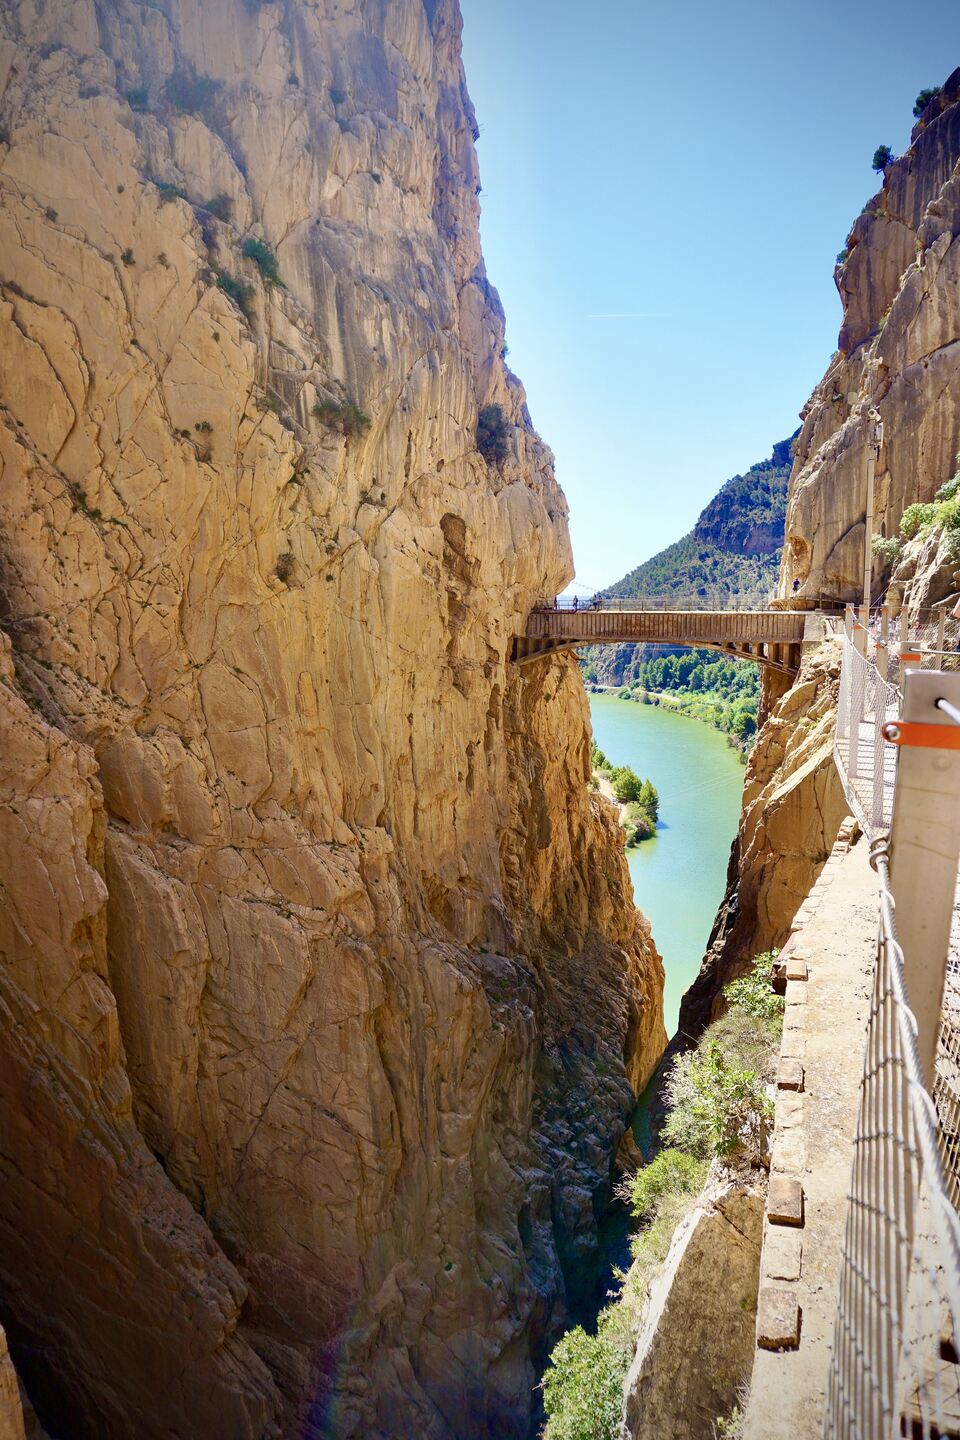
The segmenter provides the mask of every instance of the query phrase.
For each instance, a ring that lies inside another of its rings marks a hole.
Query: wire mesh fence
[[[884,740],[883,726],[899,714],[901,699],[897,686],[882,675],[876,663],[860,653],[848,638],[844,646],[835,746],[835,760],[851,809],[865,833],[873,835],[891,825],[896,775],[896,749]]]
[[[957,1212],[960,1136],[960,960],[957,949],[957,797],[948,792],[960,782],[960,761],[910,757],[906,779],[897,763],[897,749],[883,738],[883,726],[915,708],[911,662],[903,662],[907,699],[856,646],[849,632],[844,645],[835,758],[850,802],[871,842],[871,857],[880,881],[879,941],[867,1034],[824,1427],[824,1440],[879,1440],[894,1436],[922,1440],[960,1435],[960,1223]],[[900,899],[911,948],[908,961],[898,931],[896,898]],[[924,905],[931,915],[929,947],[923,952],[916,939],[924,935]],[[924,896],[924,875],[942,893]],[[927,697],[950,682],[939,674]],[[892,882],[889,845],[898,853]]]

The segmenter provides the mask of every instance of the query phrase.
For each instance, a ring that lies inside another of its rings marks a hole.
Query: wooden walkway
[[[756,611],[627,609],[617,608],[539,608],[530,614],[524,634],[514,640],[513,660],[519,664],[529,663],[561,650],[594,644],[641,643],[713,649],[733,657],[752,660],[790,674],[799,669],[800,649],[809,612],[782,610],[760,610]]]

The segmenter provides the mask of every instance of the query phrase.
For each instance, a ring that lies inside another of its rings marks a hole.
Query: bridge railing
[[[956,910],[960,820],[960,675],[903,661],[899,686],[862,649],[866,638],[849,624],[844,642],[835,758],[850,804],[871,842],[871,857],[880,881],[879,940],[866,1042],[824,1427],[824,1440],[928,1440],[960,1433],[960,1220],[957,1209],[960,1144],[960,952]]]
[[[591,598],[560,596],[537,605],[532,613],[578,612],[598,609],[613,612],[643,613],[651,611],[684,612],[751,612],[782,611],[787,602],[772,603],[776,598],[765,592],[748,593],[733,595],[723,589],[688,595],[668,595],[630,597],[606,596],[601,592]],[[818,609],[843,614],[844,604],[831,597],[804,597],[802,606],[798,604],[797,609]]]

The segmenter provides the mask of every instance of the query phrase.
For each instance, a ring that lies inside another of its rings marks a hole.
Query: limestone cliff
[[[747,763],[741,818],[729,865],[727,888],[698,976],[681,1001],[679,1034],[686,1039],[696,1038],[718,1011],[722,984],[747,969],[754,956],[784,943],[795,915],[826,861],[848,807],[832,757],[839,674],[839,641],[829,641],[807,653],[795,682],[784,693],[778,677],[765,679],[765,718]]]
[[[49,0],[0,2],[0,572],[4,761],[0,799],[0,1317],[41,1421],[60,1437],[524,1436],[537,1358],[589,1267],[623,1118],[662,1047],[662,966],[632,903],[619,829],[589,788],[588,712],[574,661],[565,656],[518,674],[508,663],[512,638],[536,599],[561,590],[571,574],[565,503],[503,353],[503,315],[479,256],[475,121],[463,81],[456,0]],[[506,456],[489,464],[477,450],[478,409],[494,403],[507,420]]]
[[[803,411],[789,487],[780,593],[790,600],[797,579],[801,602],[861,599],[865,521],[865,455],[869,411],[876,406],[884,423],[884,441],[876,472],[875,533],[894,537],[907,506],[931,499],[956,470],[960,436],[960,69],[943,84],[915,125],[909,149],[885,170],[882,188],[854,222],[835,277],[844,307],[837,353]],[[795,686],[784,695],[778,681],[767,680],[764,724],[748,768],[742,819],[731,862],[728,889],[701,973],[681,1008],[681,1029],[696,1034],[716,1006],[719,987],[757,952],[784,941],[791,920],[828,855],[846,807],[831,758],[838,658],[829,648],[808,655]],[[960,587],[960,552],[949,533],[936,531],[904,545],[891,575],[891,561],[874,562],[874,601],[890,583],[912,611],[956,595]]]
[[[875,532],[893,536],[905,509],[914,502],[932,500],[938,488],[954,474],[960,439],[960,183],[960,69],[951,75],[917,121],[909,149],[886,169],[882,187],[854,223],[835,275],[844,308],[837,353],[806,407],[790,483],[783,570],[784,593],[799,578],[802,594],[859,600],[862,590],[865,500],[864,459],[868,410],[876,405],[884,422],[884,443],[877,468]],[[916,602],[940,599],[956,588],[956,565],[934,545],[932,555],[907,557],[906,575],[921,571],[926,577],[916,589]],[[883,566],[878,562],[874,579],[876,599],[884,583]]]

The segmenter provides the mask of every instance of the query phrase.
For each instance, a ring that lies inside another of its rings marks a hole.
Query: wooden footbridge
[[[524,634],[514,640],[513,660],[524,665],[559,651],[594,644],[642,643],[712,649],[731,657],[747,659],[792,675],[799,667],[801,646],[809,613],[799,610],[752,610],[679,608],[671,609],[655,608],[642,600],[603,600],[583,603],[561,602],[536,608],[529,616]]]

